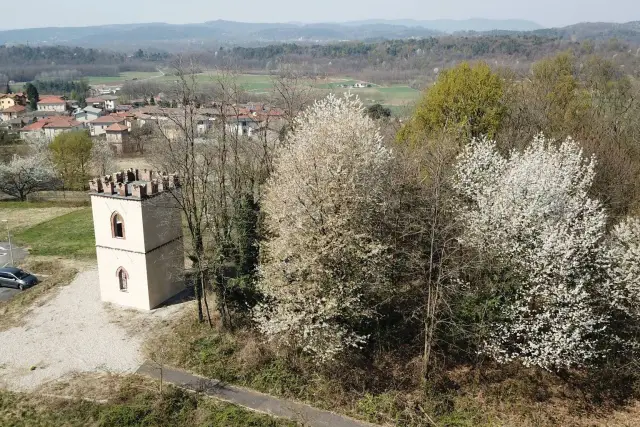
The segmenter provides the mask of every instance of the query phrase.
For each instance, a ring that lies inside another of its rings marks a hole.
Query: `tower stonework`
[[[147,311],[155,308],[184,289],[184,253],[181,214],[175,194],[180,188],[178,177],[152,171],[132,169],[90,181],[90,188],[101,296],[102,301]]]

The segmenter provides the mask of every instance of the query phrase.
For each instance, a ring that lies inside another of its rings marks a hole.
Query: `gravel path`
[[[106,371],[116,373],[134,372],[142,362],[141,347],[147,328],[121,327],[123,323],[143,324],[148,327],[153,322],[164,318],[178,310],[180,306],[171,306],[149,313],[144,313],[108,307],[100,301],[97,269],[93,269],[79,274],[71,284],[61,289],[58,294],[42,306],[34,309],[28,316],[23,326],[13,328],[0,333],[0,386],[19,391],[30,391],[49,381],[54,380],[73,372],[85,372]]]

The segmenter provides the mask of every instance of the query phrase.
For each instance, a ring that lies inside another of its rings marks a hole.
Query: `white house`
[[[66,111],[67,107],[67,102],[63,99],[59,97],[55,96],[45,96],[37,103],[37,107],[38,111],[49,111],[60,112],[62,113]]]
[[[53,116],[39,120],[26,126],[20,130],[21,138],[25,140],[34,141],[42,140],[51,141],[60,133],[83,129],[84,127],[82,123],[77,121],[72,118],[65,116]]]
[[[102,95],[101,97],[104,101],[104,108],[109,111],[115,111],[118,104],[118,97],[113,95]]]
[[[168,191],[179,191],[179,182],[176,177],[169,175],[154,176],[151,171],[131,170],[94,180],[90,182],[92,207],[101,297],[102,301],[143,310],[151,310],[182,291],[184,287],[184,254],[181,217],[181,211],[175,199]]]
[[[228,118],[226,124],[227,130],[231,132],[236,133],[240,136],[252,136],[255,132],[259,130],[260,126],[258,119],[251,116],[245,115],[240,116]]]
[[[18,118],[26,114],[26,107],[19,105],[14,105],[4,109],[0,111],[0,121],[8,122],[13,119]]]
[[[91,136],[97,136],[105,134],[108,127],[116,123],[121,123],[125,122],[125,118],[111,114],[112,115],[103,116],[88,122]]]
[[[102,109],[90,106],[88,106],[83,109],[76,112],[74,116],[77,121],[83,122],[87,122],[92,121],[102,116],[103,113]]]

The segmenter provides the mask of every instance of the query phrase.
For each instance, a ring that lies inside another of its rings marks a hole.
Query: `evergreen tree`
[[[30,106],[33,110],[37,110],[37,104],[39,101],[39,94],[37,88],[31,83],[26,83],[25,88],[28,100],[29,100]]]

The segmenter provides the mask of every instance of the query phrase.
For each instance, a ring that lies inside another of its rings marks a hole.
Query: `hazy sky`
[[[345,21],[377,18],[394,19],[410,18],[417,19],[463,19],[475,17],[502,19],[513,18],[533,20],[544,26],[561,26],[584,21],[604,21],[625,22],[640,19],[640,0],[380,0],[246,0],[242,1],[226,0],[113,0],[105,1],[44,0],[14,1],[7,0],[1,9],[4,19],[0,20],[0,29],[54,26],[80,26],[122,23],[153,22],[184,23],[221,19],[250,22],[287,22],[291,21],[312,22]]]

